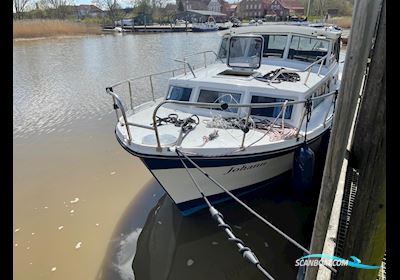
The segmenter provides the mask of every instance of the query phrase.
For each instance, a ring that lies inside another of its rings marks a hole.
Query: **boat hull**
[[[190,158],[208,174],[221,184],[227,189],[235,194],[242,194],[250,192],[259,188],[271,186],[282,178],[284,174],[289,174],[292,168],[295,150],[303,144],[300,141],[298,144],[289,148],[278,151],[237,156],[209,157],[204,157],[194,156]],[[132,151],[121,143],[122,146],[132,154],[139,157],[182,212],[183,215],[188,215],[201,209],[206,206],[201,195],[191,180],[187,171],[183,166],[178,156],[174,157],[159,157],[140,154]],[[206,196],[214,203],[222,202],[230,198],[225,192],[193,166],[191,163],[185,160],[188,169]],[[319,149],[322,137],[327,131],[316,137],[309,142],[311,148],[315,151]]]

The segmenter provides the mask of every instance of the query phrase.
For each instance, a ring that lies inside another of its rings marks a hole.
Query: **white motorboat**
[[[311,27],[304,25],[280,24],[276,25],[248,26],[233,30],[223,36],[218,53],[211,51],[199,53],[203,55],[212,54],[217,58],[214,63],[194,69],[187,59],[177,60],[183,64],[182,74],[176,75],[176,69],[162,73],[171,73],[173,77],[168,80],[168,88],[163,97],[156,99],[152,82],[156,74],[145,76],[150,82],[149,92],[154,99],[134,108],[132,104],[132,87],[137,79],[129,79],[108,87],[105,91],[112,96],[118,120],[115,131],[119,144],[133,155],[139,157],[185,215],[204,207],[202,196],[193,184],[187,170],[201,186],[204,193],[211,201],[216,202],[225,199],[224,192],[197,170],[191,162],[185,161],[189,169],[183,167],[182,155],[188,157],[223,186],[234,193],[242,193],[267,185],[292,169],[295,153],[306,141],[313,150],[317,150],[322,137],[328,132],[332,122],[339,81],[339,52],[341,31],[331,27]],[[122,97],[125,93],[128,98],[128,103]]]
[[[206,22],[202,22],[194,23],[192,25],[192,31],[195,32],[204,32],[215,31],[219,30],[219,26],[217,24],[215,20],[211,15]]]

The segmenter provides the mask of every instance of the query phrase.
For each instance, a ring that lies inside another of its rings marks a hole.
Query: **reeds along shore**
[[[19,20],[13,22],[13,38],[34,38],[41,37],[64,36],[82,35],[91,34],[101,34],[101,28],[96,24],[87,24],[65,20]]]

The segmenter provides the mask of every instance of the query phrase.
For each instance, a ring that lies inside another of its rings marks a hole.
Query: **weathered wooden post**
[[[337,108],[334,120],[331,137],[326,159],[319,198],[317,211],[314,223],[310,249],[311,253],[322,253],[324,243],[328,226],[335,195],[350,133],[363,77],[365,72],[368,56],[371,48],[373,35],[378,18],[381,0],[357,0],[354,7],[352,19],[352,25],[349,45],[348,46],[342,79],[337,102]],[[319,268],[318,267],[307,266],[305,280],[315,280]]]
[[[359,117],[355,125],[352,151],[353,157],[352,164],[359,172],[357,193],[350,220],[348,231],[344,243],[342,256],[346,258],[353,255],[360,259],[363,264],[380,266],[386,249],[386,114],[386,0],[383,0],[382,10],[367,80],[360,107]],[[377,279],[379,270],[355,269],[342,266],[338,271],[338,279],[359,279],[372,280]]]

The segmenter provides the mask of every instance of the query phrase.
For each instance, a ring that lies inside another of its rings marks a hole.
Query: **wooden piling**
[[[357,0],[354,7],[352,27],[346,57],[338,99],[331,137],[326,159],[325,167],[322,180],[317,210],[311,242],[310,250],[312,254],[317,253],[322,253],[332,208],[342,166],[346,151],[356,107],[367,62],[372,43],[373,34],[378,20],[379,10],[382,0]],[[316,279],[318,267],[307,266],[305,280],[311,280]]]
[[[360,107],[359,117],[355,125],[352,151],[353,157],[352,164],[359,172],[359,184],[346,238],[344,242],[343,257],[355,256],[361,260],[363,264],[380,266],[386,249],[386,114],[386,0],[383,0],[382,10],[375,43],[374,50],[369,69],[368,76]],[[342,266],[338,271],[338,279],[358,279],[373,280],[377,278],[379,270],[354,269]]]

